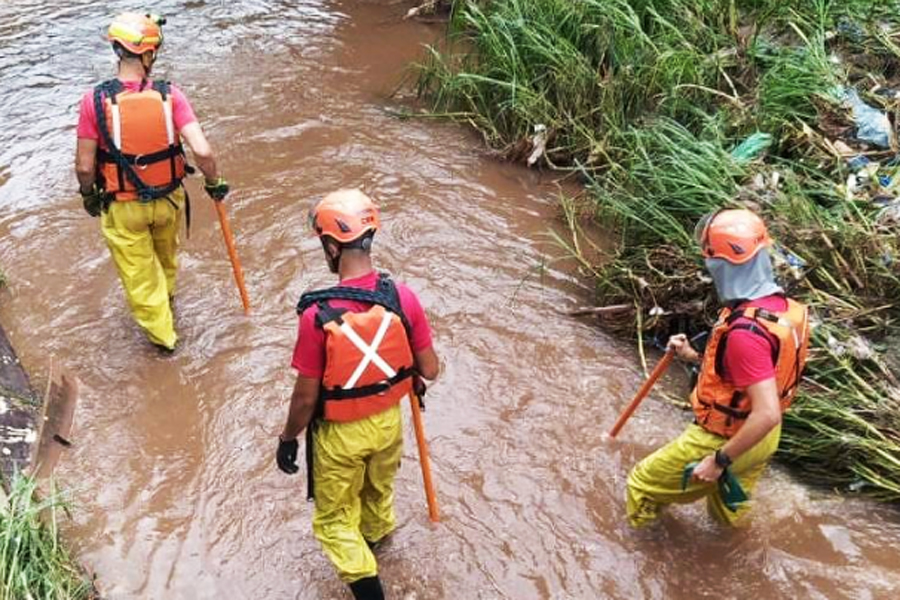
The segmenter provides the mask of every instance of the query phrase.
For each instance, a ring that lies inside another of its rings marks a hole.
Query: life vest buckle
[[[383,396],[387,394],[391,389],[393,387],[391,382],[388,378],[383,380],[375,383],[374,386],[378,386],[380,389],[374,394],[378,396]]]

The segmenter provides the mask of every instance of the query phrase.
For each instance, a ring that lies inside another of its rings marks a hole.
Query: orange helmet
[[[698,224],[695,232],[704,258],[721,258],[733,264],[743,264],[750,260],[763,248],[772,244],[764,222],[757,214],[745,209],[728,209],[717,211],[706,216]]]
[[[328,194],[323,200],[318,203],[311,213],[311,222],[314,230],[319,237],[330,236],[342,244],[353,242],[369,232],[376,232],[380,225],[380,219],[378,207],[368,196],[358,189],[345,189]]]
[[[165,19],[154,15],[144,15],[137,13],[124,13],[117,16],[109,26],[107,38],[110,42],[119,44],[127,51],[137,55],[141,55],[147,52],[157,52],[163,41],[161,25],[165,23]]]

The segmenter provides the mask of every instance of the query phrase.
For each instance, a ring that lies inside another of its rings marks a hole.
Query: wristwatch
[[[716,465],[724,469],[729,467],[732,463],[732,460],[723,450],[719,449],[715,452],[714,458]]]

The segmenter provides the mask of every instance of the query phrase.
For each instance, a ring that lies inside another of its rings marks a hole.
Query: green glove
[[[111,200],[110,195],[107,193],[95,183],[87,194],[79,189],[82,196],[84,208],[89,215],[93,217],[99,217],[101,213],[107,209]]]
[[[226,180],[220,176],[215,182],[211,183],[207,180],[205,184],[205,189],[208,195],[213,199],[217,201],[222,201],[227,195],[230,189]]]
[[[732,512],[736,512],[744,502],[748,501],[749,497],[740,484],[739,480],[734,475],[729,468],[725,468],[722,473],[717,482],[718,492],[726,508]],[[682,477],[682,491],[686,490],[693,474],[694,469],[698,466],[699,462],[693,462],[685,466]]]

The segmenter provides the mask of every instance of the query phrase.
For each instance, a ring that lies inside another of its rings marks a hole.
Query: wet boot
[[[354,596],[355,600],[384,600],[385,598],[383,589],[380,580],[378,576],[374,576],[361,579],[354,582],[349,585],[350,589]]]
[[[374,553],[376,553],[384,546],[387,541],[388,536],[387,535],[374,542],[364,538],[365,541],[370,550]]]

